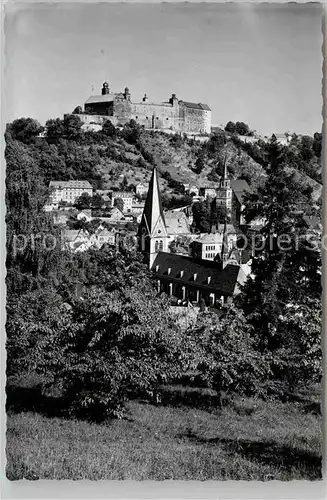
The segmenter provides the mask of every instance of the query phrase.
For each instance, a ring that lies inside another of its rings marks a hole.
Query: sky
[[[103,81],[108,81],[113,92],[120,92],[128,85],[134,101],[140,101],[145,92],[152,101],[167,101],[173,92],[182,100],[206,103],[212,108],[212,125],[225,125],[229,120],[247,122],[251,128],[263,134],[291,132],[312,134],[322,128],[322,7],[318,4],[260,4],[256,3],[190,4],[113,4],[53,3],[15,4],[6,6],[5,25],[5,122],[24,116],[37,118],[43,125],[48,118],[61,117],[86,101],[90,95],[100,93]]]

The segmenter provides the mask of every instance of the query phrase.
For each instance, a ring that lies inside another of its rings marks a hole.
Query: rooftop
[[[185,105],[185,107],[195,109],[206,110],[211,111],[210,107],[206,104],[200,103],[196,103],[184,101],[181,101],[179,102]]]
[[[65,189],[63,188],[89,189],[93,189],[91,184],[87,181],[83,180],[70,180],[68,181],[50,181],[49,186],[50,188]]]
[[[85,104],[89,104],[103,102],[113,102],[115,98],[115,94],[103,94],[105,95],[100,95],[90,96],[86,102],[85,103]]]
[[[219,268],[216,262],[200,259],[196,259],[176,254],[163,252],[159,252],[153,264],[152,270],[157,278],[164,277],[168,277],[176,282],[184,283],[188,285],[192,285],[207,289],[217,293],[230,296],[234,294],[238,281],[240,273],[240,267],[236,265],[228,265],[223,269]],[[183,275],[181,277],[181,271],[183,271]],[[196,274],[196,279],[193,278]],[[208,280],[209,276],[212,279]],[[168,268],[170,271],[168,275]]]

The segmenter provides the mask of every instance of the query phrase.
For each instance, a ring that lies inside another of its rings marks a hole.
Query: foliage
[[[139,145],[140,141],[141,130],[140,127],[135,120],[131,119],[128,123],[124,125],[122,133],[122,137],[126,140],[127,143],[134,145]]]
[[[275,357],[271,364],[274,376],[278,377],[280,373],[277,360],[280,354],[285,358],[285,351],[291,359],[296,347],[289,344],[289,334],[284,324],[284,317],[288,318],[294,303],[302,308],[304,322],[309,321],[308,310],[303,307],[308,300],[319,300],[321,295],[321,256],[315,242],[309,240],[307,230],[301,215],[294,209],[303,195],[303,186],[299,186],[292,173],[287,173],[285,169],[285,151],[274,139],[269,143],[270,163],[266,182],[257,192],[245,196],[246,207],[244,215],[247,223],[259,216],[264,220],[264,225],[256,239],[256,248],[253,248],[252,267],[252,277],[249,277],[243,288],[240,302],[248,321],[254,328],[255,347],[262,353],[270,353]],[[298,382],[301,374],[305,374],[304,370],[298,370]],[[299,339],[294,335],[294,343],[299,345]],[[291,333],[292,328],[288,319]]]
[[[211,209],[209,200],[206,200],[202,202],[197,202],[192,205],[193,219],[193,226],[201,232],[209,233],[211,226],[210,222],[211,220]]]
[[[218,391],[231,392],[248,395],[258,394],[262,388],[262,382],[267,378],[269,371],[269,366],[264,356],[255,349],[252,333],[252,327],[246,320],[242,312],[231,304],[220,319],[215,313],[206,314],[201,318],[194,334],[196,338],[201,339],[202,357],[198,366],[209,386]]]
[[[102,130],[103,134],[109,137],[115,138],[116,136],[117,135],[115,126],[112,124],[110,120],[106,120],[103,125],[102,128]]]
[[[15,120],[11,123],[7,125],[6,130],[6,137],[9,139],[20,141],[26,144],[30,144],[34,142],[36,138],[44,129],[37,120],[30,118],[21,118]]]
[[[86,417],[99,419],[107,415],[120,416],[125,400],[135,394],[152,388],[172,376],[177,376],[182,365],[183,355],[181,340],[168,312],[168,302],[166,298],[157,299],[148,272],[137,256],[126,253],[114,255],[103,250],[89,255],[89,264],[86,256],[81,256],[85,271],[84,284],[88,283],[88,289],[82,300],[71,297],[69,304],[65,304],[60,296],[52,291],[42,295],[41,302],[39,291],[22,296],[20,302],[9,305],[9,320],[7,325],[9,369],[14,372],[18,370],[34,371],[44,376],[48,386],[60,388],[73,414]],[[22,312],[28,303],[28,315]],[[98,267],[101,271],[102,279],[98,279]]]
[[[114,199],[114,207],[117,207],[122,213],[124,210],[124,201],[120,198],[118,197]]]
[[[91,208],[92,204],[92,197],[86,192],[76,199],[75,204],[76,208],[81,209],[87,209]]]

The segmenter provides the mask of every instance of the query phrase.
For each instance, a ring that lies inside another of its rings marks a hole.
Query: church
[[[185,305],[189,303],[198,304],[203,300],[207,306],[220,307],[229,298],[239,292],[239,285],[245,282],[246,276],[242,268],[234,258],[235,248],[229,250],[227,242],[227,226],[225,222],[223,240],[220,255],[213,261],[170,253],[168,248],[169,238],[161,201],[157,169],[154,167],[150,183],[144,209],[138,231],[139,250],[143,253],[145,261],[151,270],[156,281],[158,294],[164,292],[181,305]]]

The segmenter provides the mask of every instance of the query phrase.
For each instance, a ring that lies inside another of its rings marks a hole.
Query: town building
[[[227,250],[230,254],[236,247],[237,243],[237,234],[233,224],[218,224],[218,227],[213,226],[211,234],[204,233],[199,236],[192,242],[191,247],[192,256],[195,258],[207,260],[215,260],[221,253],[225,237],[225,241],[227,237]]]
[[[198,190],[199,195],[205,199],[214,198],[216,198],[217,193],[216,192],[216,188],[211,186],[208,187],[204,186],[202,187],[200,187],[199,192]],[[195,193],[193,194],[196,196],[197,196]]]
[[[221,250],[219,257],[214,261],[184,256],[168,251],[170,236],[162,207],[157,172],[154,167],[150,182],[144,210],[138,232],[139,248],[144,255],[145,261],[149,266],[157,283],[158,293],[165,292],[171,297],[175,297],[181,303],[194,302],[198,304],[202,299],[207,305],[218,306],[239,291],[239,285],[244,282],[246,276],[229,248],[227,224],[224,225]],[[177,223],[178,228],[178,219],[173,218]]]
[[[166,130],[195,135],[200,134],[211,134],[211,109],[207,104],[184,101],[177,98],[176,94],[172,94],[171,98],[167,101],[161,102],[155,102],[150,100],[145,93],[141,101],[133,101],[129,87],[125,87],[124,91],[115,93],[111,91],[108,83],[104,82],[100,95],[94,95],[89,97],[84,105],[84,112],[78,106],[73,113],[78,113],[80,119],[86,126],[93,124],[98,126],[103,124],[106,120],[110,120],[115,126],[123,125],[132,119],[145,128],[155,130]]]
[[[49,185],[50,192],[50,203],[53,207],[58,206],[59,202],[64,202],[69,205],[74,205],[76,199],[85,193],[92,197],[93,195],[93,188],[91,184],[87,181],[73,180],[68,181],[51,181]]]
[[[116,206],[115,205],[115,200],[118,198],[122,200],[124,204],[123,211],[124,213],[132,210],[133,200],[134,197],[132,192],[122,192],[118,191],[116,192],[112,192],[112,207]]]
[[[142,196],[146,194],[148,190],[148,185],[146,185],[142,183],[138,183],[135,188],[136,195]]]

